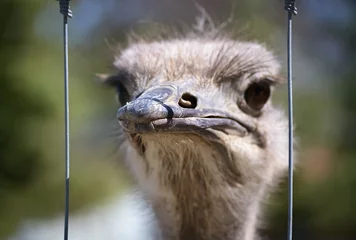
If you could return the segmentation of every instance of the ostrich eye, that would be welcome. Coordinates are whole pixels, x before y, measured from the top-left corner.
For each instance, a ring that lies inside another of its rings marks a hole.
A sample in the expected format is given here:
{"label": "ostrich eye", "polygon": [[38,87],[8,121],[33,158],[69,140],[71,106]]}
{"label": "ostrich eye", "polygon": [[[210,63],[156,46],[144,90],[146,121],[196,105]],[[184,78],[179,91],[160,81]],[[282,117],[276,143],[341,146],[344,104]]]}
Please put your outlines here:
{"label": "ostrich eye", "polygon": [[270,84],[266,81],[262,81],[258,82],[255,82],[251,84],[250,85],[245,92],[244,95],[245,100],[249,107],[250,107],[255,110],[261,110],[270,97],[271,90],[270,89]]}
{"label": "ostrich eye", "polygon": [[118,83],[116,88],[117,90],[117,97],[118,101],[122,107],[123,106],[126,105],[127,102],[130,101],[130,96],[127,90],[123,84],[122,83]]}

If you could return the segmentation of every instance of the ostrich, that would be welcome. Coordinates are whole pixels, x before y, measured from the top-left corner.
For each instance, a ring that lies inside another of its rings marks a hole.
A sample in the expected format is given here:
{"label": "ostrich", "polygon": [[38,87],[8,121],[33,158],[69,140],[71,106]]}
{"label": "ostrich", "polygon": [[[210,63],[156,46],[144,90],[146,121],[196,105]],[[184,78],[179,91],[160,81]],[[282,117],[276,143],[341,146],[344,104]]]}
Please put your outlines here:
{"label": "ostrich", "polygon": [[219,34],[212,37],[208,34],[186,34],[185,36],[168,39],[133,41],[115,57],[114,65],[116,73],[109,75],[100,75],[103,82],[117,89],[118,100],[121,105],[117,112],[117,119],[123,131],[121,148],[125,162],[137,183],[145,200],[152,207],[159,232],[158,239],[171,240],[250,240],[256,239],[262,203],[284,175],[288,167],[288,152],[287,121],[283,112],[271,104],[271,95],[275,86],[282,82],[278,74],[279,64],[274,55],[265,47],[259,43],[239,41],[225,35]]}

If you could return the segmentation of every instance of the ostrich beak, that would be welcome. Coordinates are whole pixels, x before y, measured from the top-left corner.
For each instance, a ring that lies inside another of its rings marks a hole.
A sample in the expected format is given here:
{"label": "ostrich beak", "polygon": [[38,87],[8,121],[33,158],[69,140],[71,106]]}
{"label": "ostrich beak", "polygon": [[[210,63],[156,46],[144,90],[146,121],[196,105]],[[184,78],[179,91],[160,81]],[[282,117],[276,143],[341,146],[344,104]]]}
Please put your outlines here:
{"label": "ostrich beak", "polygon": [[227,112],[205,106],[199,103],[205,102],[202,96],[194,96],[179,88],[173,85],[163,85],[150,88],[137,98],[120,108],[117,113],[117,117],[124,130],[129,133],[150,133],[157,132],[196,133],[201,135],[212,129],[235,135],[244,136],[250,132],[253,128]]}

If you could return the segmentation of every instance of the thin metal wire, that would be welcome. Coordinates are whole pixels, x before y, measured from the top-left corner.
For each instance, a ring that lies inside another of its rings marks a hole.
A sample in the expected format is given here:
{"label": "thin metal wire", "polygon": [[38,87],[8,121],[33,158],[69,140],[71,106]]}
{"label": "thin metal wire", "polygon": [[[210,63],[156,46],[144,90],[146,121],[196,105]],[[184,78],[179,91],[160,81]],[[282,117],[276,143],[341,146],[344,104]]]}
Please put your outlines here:
{"label": "thin metal wire", "polygon": [[295,0],[285,0],[285,8],[288,12],[288,38],[287,42],[288,54],[288,107],[289,111],[288,115],[289,121],[289,145],[288,143],[289,152],[288,187],[289,191],[288,192],[288,231],[287,240],[293,240],[293,167],[294,163],[293,154],[293,104],[292,71],[292,16],[297,14],[297,9],[295,6]]}
{"label": "thin metal wire", "polygon": [[70,125],[69,116],[69,89],[68,66],[68,17],[71,18],[72,16],[72,12],[69,4],[70,0],[59,0],[60,7],[60,11],[63,15],[63,26],[64,60],[64,101],[65,109],[64,113],[65,117],[65,207],[64,230],[64,240],[68,240],[69,216],[69,203],[70,169],[70,134],[69,123]]}

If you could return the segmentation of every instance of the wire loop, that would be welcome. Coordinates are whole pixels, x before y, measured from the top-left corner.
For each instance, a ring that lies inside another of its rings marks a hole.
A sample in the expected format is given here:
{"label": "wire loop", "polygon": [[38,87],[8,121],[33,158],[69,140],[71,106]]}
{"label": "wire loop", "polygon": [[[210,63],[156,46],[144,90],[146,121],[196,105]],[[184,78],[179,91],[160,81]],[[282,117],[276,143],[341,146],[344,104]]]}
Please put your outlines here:
{"label": "wire loop", "polygon": [[70,8],[70,0],[56,0],[59,1],[60,9],[60,13],[67,17],[72,18],[73,16],[72,10]]}
{"label": "wire loop", "polygon": [[290,13],[295,15],[299,14],[297,12],[297,7],[295,5],[295,0],[285,0],[285,10],[286,10]]}

